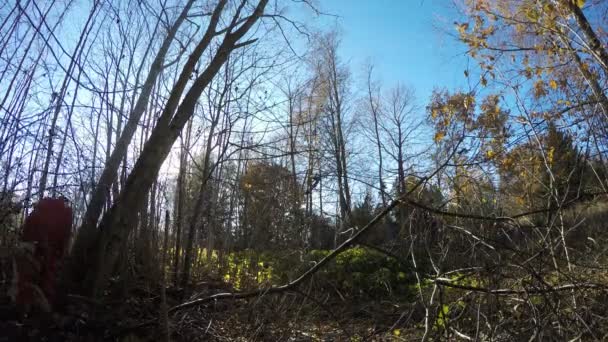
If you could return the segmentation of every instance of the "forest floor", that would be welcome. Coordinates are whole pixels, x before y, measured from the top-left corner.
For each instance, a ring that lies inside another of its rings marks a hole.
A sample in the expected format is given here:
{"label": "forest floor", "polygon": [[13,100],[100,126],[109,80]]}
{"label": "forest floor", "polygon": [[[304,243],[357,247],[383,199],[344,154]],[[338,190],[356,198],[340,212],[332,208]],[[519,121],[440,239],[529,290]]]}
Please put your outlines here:
{"label": "forest floor", "polygon": [[[367,300],[356,302],[340,298],[334,294],[316,294],[316,299],[310,294],[290,292],[283,294],[277,294],[238,300],[222,300],[173,312],[169,316],[171,341],[380,341],[401,340],[408,332],[403,328],[413,315],[422,314],[409,303],[397,304],[397,301],[381,301]],[[34,314],[24,319],[19,319],[15,309],[5,296],[0,301],[0,341],[161,341],[161,330],[157,320],[160,315],[160,298],[157,292],[143,286],[134,286],[129,290],[125,300],[116,300],[111,292],[101,305],[77,296],[71,296],[66,310],[60,314]],[[227,286],[223,288],[210,288],[206,283],[193,290],[197,294],[187,299],[192,299],[232,290]],[[183,302],[181,291],[169,288],[167,292],[167,305],[171,307]]]}

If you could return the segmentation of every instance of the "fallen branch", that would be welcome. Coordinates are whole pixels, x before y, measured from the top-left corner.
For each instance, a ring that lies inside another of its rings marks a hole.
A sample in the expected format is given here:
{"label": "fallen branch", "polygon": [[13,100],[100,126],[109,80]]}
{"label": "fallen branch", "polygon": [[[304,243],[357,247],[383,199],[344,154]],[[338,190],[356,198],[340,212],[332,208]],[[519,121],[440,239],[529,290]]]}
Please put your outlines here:
{"label": "fallen branch", "polygon": [[553,212],[572,206],[588,198],[596,196],[606,195],[606,192],[593,192],[589,193],[584,193],[564,203],[560,206],[533,210],[531,211],[523,212],[509,216],[487,216],[472,214],[446,211],[423,204],[408,197],[400,198],[399,201],[401,201],[405,204],[408,204],[423,210],[442,216],[453,217],[477,220],[486,221],[504,222],[507,221],[516,222],[517,219],[537,214]]}
{"label": "fallen branch", "polygon": [[573,290],[593,289],[608,290],[608,286],[600,284],[589,283],[573,284],[560,285],[560,286],[542,289],[536,288],[527,288],[519,290],[513,289],[493,289],[457,284],[446,278],[436,278],[434,281],[435,284],[452,288],[497,295],[513,295],[536,294],[543,294],[550,293]]}

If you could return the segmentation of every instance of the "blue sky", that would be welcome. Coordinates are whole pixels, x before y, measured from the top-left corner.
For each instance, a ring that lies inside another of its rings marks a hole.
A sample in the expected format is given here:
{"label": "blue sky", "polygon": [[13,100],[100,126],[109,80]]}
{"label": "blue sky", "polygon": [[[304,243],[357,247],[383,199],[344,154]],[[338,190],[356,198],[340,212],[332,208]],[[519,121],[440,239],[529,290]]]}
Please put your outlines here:
{"label": "blue sky", "polygon": [[464,46],[445,33],[455,34],[453,22],[458,20],[458,15],[450,0],[321,0],[320,7],[323,11],[340,16],[336,19],[328,17],[323,19],[329,26],[337,19],[342,35],[341,55],[344,61],[349,61],[356,81],[361,80],[364,63],[369,60],[375,65],[376,72],[385,87],[393,85],[398,82],[402,82],[413,87],[416,91],[419,104],[423,105],[427,103],[433,87],[445,87],[449,89],[466,88],[466,81],[463,72],[467,65],[467,58],[464,54]]}

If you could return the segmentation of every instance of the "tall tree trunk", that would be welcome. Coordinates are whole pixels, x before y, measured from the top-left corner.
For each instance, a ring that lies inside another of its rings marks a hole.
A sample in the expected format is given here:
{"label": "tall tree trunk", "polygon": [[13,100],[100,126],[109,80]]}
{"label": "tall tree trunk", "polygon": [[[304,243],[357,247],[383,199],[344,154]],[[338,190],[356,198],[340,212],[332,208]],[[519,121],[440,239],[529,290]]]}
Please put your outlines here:
{"label": "tall tree trunk", "polygon": [[343,195],[345,203],[346,214],[345,218],[350,217],[351,207],[351,196],[349,184],[348,170],[347,163],[346,144],[343,132],[343,121],[342,100],[338,90],[337,75],[333,83],[334,94],[337,103],[335,115],[336,119],[336,134],[338,153],[338,162],[340,165],[340,169],[343,180]]}
{"label": "tall tree trunk", "polygon": [[587,19],[581,8],[576,3],[576,1],[562,1],[569,9],[582,32],[587,40],[586,44],[589,48],[589,52],[598,62],[603,69],[605,73],[608,73],[608,52],[603,46],[601,41]]}
{"label": "tall tree trunk", "polygon": [[170,331],[168,313],[168,308],[166,296],[166,257],[168,245],[168,235],[170,223],[170,215],[168,209],[165,213],[164,238],[163,241],[162,255],[160,265],[160,274],[161,278],[160,287],[160,292],[161,302],[160,315],[159,319],[161,324],[162,338],[163,341],[168,342],[170,341]]}
{"label": "tall tree trunk", "polygon": [[[133,220],[131,208],[136,207],[143,201],[144,194],[148,191],[158,174],[159,169],[175,141],[188,120],[192,117],[198,100],[204,90],[215,76],[234,49],[253,43],[255,39],[241,43],[237,43],[258,20],[263,13],[268,0],[260,0],[252,14],[248,16],[242,24],[235,29],[240,21],[240,9],[233,19],[219,47],[206,68],[194,81],[192,86],[185,96],[178,109],[178,102],[196,64],[217,33],[216,28],[225,4],[227,0],[221,0],[214,10],[207,31],[188,59],[159,119],[157,124],[135,164],[120,195],[119,199],[103,217],[101,225],[101,237],[96,249],[97,253],[89,272],[89,285],[95,296],[99,295],[105,287],[113,267],[117,260],[121,243],[129,234]],[[241,8],[245,5],[243,1]]]}
{"label": "tall tree trunk", "polygon": [[296,97],[299,97],[299,94],[294,95],[290,90],[288,95],[289,113],[289,153],[291,172],[294,183],[292,189],[290,189],[291,195],[291,214],[292,220],[291,224],[297,226],[300,240],[303,242],[305,241],[305,233],[302,229],[302,225],[300,211],[300,197],[296,165],[296,154],[297,152],[296,141],[300,125],[294,121],[295,109],[295,105]]}
{"label": "tall tree trunk", "polygon": [[185,207],[187,190],[186,180],[187,164],[190,145],[190,140],[192,128],[192,119],[188,123],[185,143],[183,138],[181,141],[180,158],[180,163],[177,184],[176,213],[177,213],[174,221],[175,227],[175,240],[174,263],[173,267],[174,279],[173,279],[175,286],[178,286],[180,265],[180,258],[182,246],[181,246],[183,226],[184,226],[186,209]]}
{"label": "tall tree trunk", "polygon": [[211,201],[210,197],[206,190],[208,180],[210,177],[210,164],[211,153],[213,149],[212,141],[219,119],[220,114],[219,109],[213,118],[209,130],[205,147],[205,153],[203,163],[203,167],[201,171],[201,184],[196,196],[197,196],[188,227],[188,233],[186,239],[185,255],[181,283],[182,288],[186,288],[190,279],[190,274],[192,263],[193,246],[195,238],[196,228],[202,216],[203,208],[203,203],[206,196],[209,202]]}
{"label": "tall tree trunk", "polygon": [[[139,122],[142,115],[146,110],[153,87],[156,82],[158,77],[162,70],[166,55],[179,29],[192,5],[195,0],[189,0],[186,4],[179,16],[169,30],[151,66],[147,77],[142,87],[141,93],[117,142],[115,148],[108,159],[93,193],[78,236],[75,242],[73,251],[74,259],[83,261],[89,258],[88,252],[95,242],[96,230],[97,222],[102,211],[112,184],[115,181],[121,161],[125,158],[128,147],[136,131]],[[153,42],[150,42],[148,49],[151,47]]]}
{"label": "tall tree trunk", "polygon": [[368,99],[374,127],[374,135],[378,156],[378,177],[380,190],[380,194],[383,207],[387,207],[386,188],[384,183],[383,174],[383,160],[382,145],[379,128],[379,118],[380,112],[379,103],[377,103],[377,99],[374,99],[372,85],[372,73],[373,67],[369,66],[367,83],[368,89]]}

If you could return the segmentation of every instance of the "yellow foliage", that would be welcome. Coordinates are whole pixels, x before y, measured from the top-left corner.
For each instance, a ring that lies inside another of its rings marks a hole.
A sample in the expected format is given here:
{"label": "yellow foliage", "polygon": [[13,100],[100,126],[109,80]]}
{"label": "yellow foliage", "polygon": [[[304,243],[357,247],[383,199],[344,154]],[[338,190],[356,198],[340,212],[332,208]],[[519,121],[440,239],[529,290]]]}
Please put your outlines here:
{"label": "yellow foliage", "polygon": [[469,26],[469,24],[467,23],[463,23],[461,24],[456,24],[456,27],[458,31],[461,35],[464,35]]}
{"label": "yellow foliage", "polygon": [[555,80],[551,79],[549,82],[549,86],[554,90],[556,90],[558,85],[557,86],[557,82]]}
{"label": "yellow foliage", "polygon": [[445,136],[445,132],[441,131],[440,131],[436,133],[434,139],[435,142],[440,142]]}
{"label": "yellow foliage", "polygon": [[486,157],[489,159],[493,159],[495,157],[496,153],[492,150],[488,150],[487,152],[486,150]]}
{"label": "yellow foliage", "polygon": [[466,96],[465,98],[464,96],[463,104],[465,109],[469,109],[469,106],[473,104],[474,102],[474,98],[471,96]]}
{"label": "yellow foliage", "polygon": [[475,97],[472,95],[468,95],[466,98],[466,103],[469,105],[474,105],[475,103]]}
{"label": "yellow foliage", "polygon": [[450,107],[447,105],[443,105],[441,109],[443,112],[448,114],[448,116],[451,116],[452,111]]}
{"label": "yellow foliage", "polygon": [[554,159],[554,155],[555,149],[554,147],[551,147],[548,152],[547,155],[547,160],[549,164],[552,164]]}
{"label": "yellow foliage", "polygon": [[527,79],[531,79],[532,77],[532,68],[528,66],[527,66],[524,72],[524,74]]}
{"label": "yellow foliage", "polygon": [[500,105],[497,104],[494,108],[494,114],[496,115],[500,114],[501,110]]}
{"label": "yellow foliage", "polygon": [[524,12],[524,13],[529,20],[535,22],[539,19],[540,15],[538,11],[534,8],[527,8]]}

